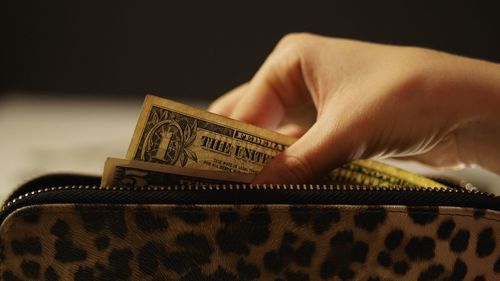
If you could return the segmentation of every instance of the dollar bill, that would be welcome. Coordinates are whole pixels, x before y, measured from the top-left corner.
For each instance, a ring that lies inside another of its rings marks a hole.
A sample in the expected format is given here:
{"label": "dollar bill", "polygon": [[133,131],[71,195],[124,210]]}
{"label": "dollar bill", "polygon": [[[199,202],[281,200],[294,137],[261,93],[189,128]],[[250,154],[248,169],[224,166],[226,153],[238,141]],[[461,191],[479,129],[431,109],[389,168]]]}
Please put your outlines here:
{"label": "dollar bill", "polygon": [[104,187],[125,187],[129,188],[136,187],[140,188],[162,186],[167,184],[172,185],[192,185],[212,183],[248,183],[253,179],[253,174],[247,174],[223,172],[185,168],[174,166],[165,165],[140,161],[112,158],[108,158],[105,163],[101,184]]}
{"label": "dollar bill", "polygon": [[145,100],[132,140],[127,153],[126,159],[137,160],[181,167],[245,173],[257,173],[272,158],[293,143],[294,139],[260,128],[185,105],[157,97],[148,95]]}
{"label": "dollar bill", "polygon": [[441,189],[446,189],[449,187],[430,179],[413,173],[378,161],[370,160],[358,160],[344,165],[330,172],[329,177],[333,182],[337,183],[356,184],[361,185],[385,187],[394,186],[406,186],[429,187]]}
{"label": "dollar bill", "polygon": [[[247,173],[254,174],[260,171],[273,157],[282,152],[294,142],[294,138],[238,121],[155,96],[148,95],[145,100],[132,140],[127,152],[126,159],[194,169],[222,171],[233,173]],[[351,163],[331,172],[329,176],[331,181],[338,182],[360,184],[375,184],[383,186],[395,185],[410,186],[431,186],[441,188],[445,186],[431,180],[397,168],[372,160],[364,160]]]}

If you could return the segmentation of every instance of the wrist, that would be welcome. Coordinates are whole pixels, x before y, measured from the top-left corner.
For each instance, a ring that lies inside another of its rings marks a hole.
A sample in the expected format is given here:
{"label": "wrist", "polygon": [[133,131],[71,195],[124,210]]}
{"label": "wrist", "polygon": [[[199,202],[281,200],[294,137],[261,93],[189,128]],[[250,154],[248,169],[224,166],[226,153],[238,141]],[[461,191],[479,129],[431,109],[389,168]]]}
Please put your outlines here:
{"label": "wrist", "polygon": [[495,172],[500,173],[500,139],[500,65],[485,61],[451,55],[442,54],[442,74],[437,93],[445,97],[443,103],[447,108],[446,112],[455,119],[453,133],[456,137],[458,153],[465,164],[479,165]]}

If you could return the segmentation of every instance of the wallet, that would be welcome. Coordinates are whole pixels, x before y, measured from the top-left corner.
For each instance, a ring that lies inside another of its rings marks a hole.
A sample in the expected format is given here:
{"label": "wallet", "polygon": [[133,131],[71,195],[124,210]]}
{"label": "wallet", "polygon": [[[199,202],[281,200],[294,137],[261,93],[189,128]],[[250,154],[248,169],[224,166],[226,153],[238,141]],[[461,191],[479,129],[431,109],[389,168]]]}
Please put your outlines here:
{"label": "wallet", "polygon": [[26,183],[14,192],[4,205],[0,215],[0,278],[5,281],[32,280],[184,280],[202,281],[270,280],[274,281],[345,280],[379,281],[386,280],[444,280],[493,281],[500,280],[500,197],[455,185],[444,188],[422,187],[389,187],[341,184],[311,184],[257,185],[233,183],[177,184],[140,188],[100,187],[100,177],[61,174],[41,177]]}

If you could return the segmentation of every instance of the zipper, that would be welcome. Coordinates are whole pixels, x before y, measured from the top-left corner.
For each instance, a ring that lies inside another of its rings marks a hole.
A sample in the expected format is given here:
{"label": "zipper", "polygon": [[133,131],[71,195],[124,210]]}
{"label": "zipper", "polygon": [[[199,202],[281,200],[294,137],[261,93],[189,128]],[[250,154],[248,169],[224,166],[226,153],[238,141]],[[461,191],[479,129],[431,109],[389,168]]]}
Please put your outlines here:
{"label": "zipper", "polygon": [[[1,211],[20,200],[24,199],[27,197],[39,194],[45,192],[65,190],[83,190],[120,191],[146,192],[151,191],[215,191],[240,191],[249,190],[253,191],[258,190],[309,191],[327,190],[360,191],[396,191],[435,191],[442,190],[446,191],[455,190],[454,188],[444,189],[431,187],[381,186],[372,186],[345,184],[261,184],[231,183],[227,184],[223,183],[210,183],[198,182],[196,183],[181,185],[173,185],[157,186],[151,185],[147,187],[105,187],[93,185],[70,185],[38,189],[10,198],[4,204]],[[483,193],[476,190],[468,190],[461,186],[456,189],[459,190],[476,193],[481,193],[488,196],[496,196],[488,193]]]}
{"label": "zipper", "polygon": [[448,206],[467,207],[500,211],[500,196],[475,190],[470,190],[463,188],[447,188],[392,186],[387,187],[344,184],[263,184],[225,183],[206,183],[201,182],[194,184],[139,187],[104,187],[93,185],[81,185],[50,187],[30,191],[12,198],[4,204],[0,213],[0,225],[10,213],[22,207],[43,204],[62,204],[66,203],[85,204],[249,204],[341,204],[364,205],[397,205],[420,206]]}

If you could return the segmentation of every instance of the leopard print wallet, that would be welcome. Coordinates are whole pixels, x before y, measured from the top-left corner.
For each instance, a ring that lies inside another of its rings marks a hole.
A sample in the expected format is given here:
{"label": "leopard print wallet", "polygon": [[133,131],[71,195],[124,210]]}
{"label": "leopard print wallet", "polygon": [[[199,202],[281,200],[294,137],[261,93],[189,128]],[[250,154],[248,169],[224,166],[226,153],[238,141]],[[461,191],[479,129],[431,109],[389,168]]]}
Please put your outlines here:
{"label": "leopard print wallet", "polygon": [[500,197],[459,188],[440,189],[424,188],[391,188],[337,185],[272,185],[210,184],[193,187],[176,185],[146,189],[99,188],[99,178],[80,176],[60,175],[39,178],[23,186],[11,196],[0,214],[0,279],[7,281],[30,280],[191,280],[195,281],[272,280],[302,281],[309,280],[448,280],[493,281],[500,280]]}

